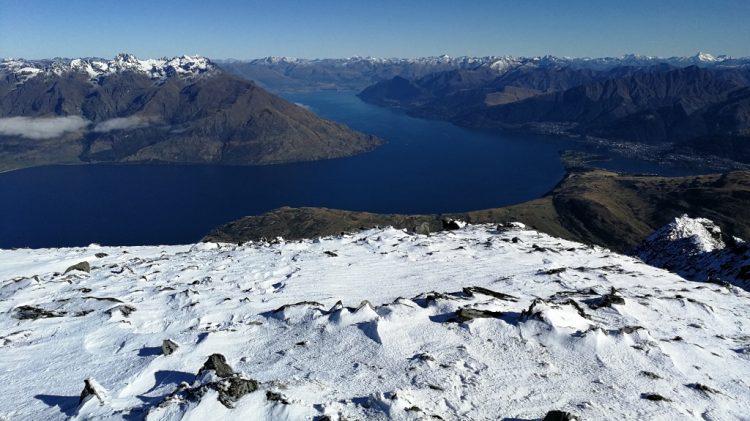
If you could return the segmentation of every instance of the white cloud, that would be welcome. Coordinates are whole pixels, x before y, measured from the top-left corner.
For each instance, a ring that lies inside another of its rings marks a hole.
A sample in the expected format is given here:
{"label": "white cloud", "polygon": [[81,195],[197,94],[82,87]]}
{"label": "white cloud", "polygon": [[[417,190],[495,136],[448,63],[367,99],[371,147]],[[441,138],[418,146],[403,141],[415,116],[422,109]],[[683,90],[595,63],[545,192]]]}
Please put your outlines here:
{"label": "white cloud", "polygon": [[79,116],[68,116],[64,117],[16,117],[0,118],[0,135],[19,136],[25,137],[31,139],[47,139],[59,137],[66,133],[80,131],[86,128],[91,123]]}
{"label": "white cloud", "polygon": [[107,132],[117,130],[133,129],[146,127],[152,124],[156,121],[156,117],[140,116],[128,116],[130,117],[119,118],[115,118],[104,121],[97,124],[92,131],[96,132]]}

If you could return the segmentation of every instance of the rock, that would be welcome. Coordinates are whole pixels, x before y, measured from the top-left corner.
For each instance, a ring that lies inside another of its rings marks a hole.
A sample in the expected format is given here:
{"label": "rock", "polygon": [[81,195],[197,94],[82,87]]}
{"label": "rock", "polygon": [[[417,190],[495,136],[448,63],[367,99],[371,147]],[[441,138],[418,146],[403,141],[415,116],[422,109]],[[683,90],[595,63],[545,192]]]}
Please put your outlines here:
{"label": "rock", "polygon": [[289,404],[289,402],[284,396],[279,393],[270,391],[266,391],[266,399],[269,401],[274,401],[279,402],[283,404]]}
{"label": "rock", "polygon": [[640,398],[652,401],[668,401],[670,400],[666,398],[661,395],[654,393],[642,393]]}
{"label": "rock", "polygon": [[18,307],[14,310],[13,317],[20,320],[34,320],[44,318],[48,318],[63,317],[67,312],[47,310],[37,307],[27,305],[23,305]]}
{"label": "rock", "polygon": [[615,304],[620,305],[624,305],[625,301],[622,296],[618,295],[614,287],[612,287],[609,293],[604,295],[598,300],[590,300],[586,301],[589,306],[593,309],[596,309],[604,307],[610,307]]}
{"label": "rock", "polygon": [[211,370],[215,371],[216,375],[222,378],[227,378],[235,374],[233,369],[228,365],[224,356],[220,354],[216,353],[211,355],[204,364],[202,368],[199,370],[198,375],[206,371]]}
{"label": "rock", "polygon": [[[192,387],[184,381],[170,394],[165,397],[158,405],[159,409],[176,403],[193,402],[198,402],[202,400],[210,390],[215,390],[218,394],[218,399],[221,404],[230,409],[234,407],[234,403],[238,401],[243,396],[258,390],[259,385],[257,381],[243,377],[242,375],[233,373],[219,380],[197,385]],[[213,354],[209,359],[201,370],[202,372],[207,364],[211,361],[211,357],[218,356],[223,360],[223,356],[219,354]]]}
{"label": "rock", "polygon": [[110,315],[114,315],[115,312],[119,312],[123,315],[122,316],[127,318],[131,314],[136,311],[136,308],[130,305],[126,305],[125,304],[121,305],[118,305],[106,311]]}
{"label": "rock", "polygon": [[88,378],[84,380],[84,387],[80,395],[79,401],[79,405],[83,404],[87,400],[92,396],[99,400],[100,403],[104,404],[107,396],[106,390],[100,385],[92,378]]}
{"label": "rock", "polygon": [[413,232],[416,234],[425,235],[429,235],[430,233],[430,224],[427,222],[423,222],[415,227],[414,226]]}
{"label": "rock", "polygon": [[577,421],[578,417],[568,412],[557,410],[552,410],[547,413],[542,421]]}
{"label": "rock", "polygon": [[502,300],[517,302],[518,298],[514,296],[494,291],[486,288],[474,286],[475,287],[467,287],[463,288],[463,293],[469,296],[473,296],[475,293],[490,296]]}
{"label": "rock", "polygon": [[690,388],[707,394],[710,393],[720,393],[719,391],[703,384],[699,383],[691,383],[685,385]]}
{"label": "rock", "polygon": [[462,228],[465,224],[459,221],[451,219],[452,218],[444,218],[442,221],[442,226],[444,230],[457,230]]}
{"label": "rock", "polygon": [[[218,391],[219,395],[218,399],[225,407],[232,408],[235,402],[245,395],[253,392],[258,389],[258,385],[257,381],[250,379],[246,379],[234,374],[230,374],[227,382],[212,384],[213,388]],[[221,356],[223,358],[220,354],[213,354]],[[226,365],[227,369],[230,366]]]}
{"label": "rock", "polygon": [[473,320],[479,318],[498,318],[502,316],[502,313],[493,311],[476,309],[470,308],[461,308],[456,311],[456,317],[451,320],[461,323]]}
{"label": "rock", "polygon": [[97,258],[103,258],[108,256],[108,254],[107,253],[99,252],[101,253],[96,253],[95,256]]}
{"label": "rock", "polygon": [[90,273],[90,265],[87,261],[83,261],[69,267],[65,270],[63,274],[67,274],[69,272],[76,270],[88,273]]}
{"label": "rock", "polygon": [[163,355],[167,356],[170,355],[176,351],[179,347],[179,345],[173,341],[169,339],[164,339],[162,345],[162,351]]}

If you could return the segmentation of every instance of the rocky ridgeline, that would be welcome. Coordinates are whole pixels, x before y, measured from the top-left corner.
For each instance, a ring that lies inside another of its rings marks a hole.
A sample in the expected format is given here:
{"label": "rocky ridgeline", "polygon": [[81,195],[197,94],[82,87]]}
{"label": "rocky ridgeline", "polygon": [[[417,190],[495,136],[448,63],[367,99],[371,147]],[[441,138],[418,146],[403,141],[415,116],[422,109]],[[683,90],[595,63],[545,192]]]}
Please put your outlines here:
{"label": "rocky ridgeline", "polygon": [[726,283],[750,290],[750,244],[741,239],[727,235],[713,221],[703,218],[693,218],[683,215],[652,234],[635,250],[635,254],[649,264],[667,269],[688,279],[703,282]]}
{"label": "rocky ridgeline", "polygon": [[165,79],[172,76],[191,78],[215,72],[217,68],[209,59],[199,56],[181,56],[170,58],[151,59],[141,60],[131,54],[122,53],[109,60],[97,58],[87,58],[65,59],[61,58],[44,60],[4,59],[0,62],[0,74],[5,73],[6,77],[15,77],[20,84],[32,78],[40,76],[60,76],[68,74],[84,74],[93,81],[99,80],[99,78],[125,72],[134,72],[146,75],[152,79]]}

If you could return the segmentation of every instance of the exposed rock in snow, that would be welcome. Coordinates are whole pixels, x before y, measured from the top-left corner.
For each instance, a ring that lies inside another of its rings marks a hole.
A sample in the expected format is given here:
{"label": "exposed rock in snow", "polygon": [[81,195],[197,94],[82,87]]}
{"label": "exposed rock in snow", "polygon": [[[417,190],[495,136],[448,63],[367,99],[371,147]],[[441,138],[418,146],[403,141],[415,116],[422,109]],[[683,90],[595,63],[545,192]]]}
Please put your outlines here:
{"label": "exposed rock in snow", "polygon": [[173,341],[169,339],[165,339],[162,343],[162,351],[163,355],[170,355],[174,353],[179,347],[178,344]]}
{"label": "exposed rock in snow", "polygon": [[215,65],[205,57],[197,56],[183,56],[168,58],[140,60],[131,54],[121,53],[111,60],[92,58],[38,60],[4,59],[0,62],[0,73],[13,74],[22,83],[34,77],[41,75],[62,75],[68,73],[84,73],[94,82],[101,77],[123,72],[135,72],[148,75],[152,79],[165,79],[172,76],[188,78],[211,73],[216,69]]}
{"label": "exposed rock in snow", "polygon": [[[426,236],[389,228],[314,240],[156,247],[93,247],[39,250],[0,250],[0,382],[3,386],[0,419],[251,419],[542,419],[740,419],[750,412],[750,294],[742,289],[694,282],[611,251],[563,240],[510,224],[505,226],[471,225]],[[79,407],[80,381],[93,376],[108,393],[105,403],[91,397]],[[63,270],[79,261],[96,261],[90,273]],[[178,352],[166,357],[161,350],[165,337],[181,345]],[[15,317],[31,308],[56,317]],[[138,308],[125,316],[120,308]]]}
{"label": "exposed rock in snow", "polygon": [[706,218],[692,218],[684,214],[655,232],[634,251],[642,260],[652,265],[670,270],[688,279],[703,282],[723,282],[739,286],[745,289],[750,289],[750,245],[741,239],[725,235],[716,224]]}

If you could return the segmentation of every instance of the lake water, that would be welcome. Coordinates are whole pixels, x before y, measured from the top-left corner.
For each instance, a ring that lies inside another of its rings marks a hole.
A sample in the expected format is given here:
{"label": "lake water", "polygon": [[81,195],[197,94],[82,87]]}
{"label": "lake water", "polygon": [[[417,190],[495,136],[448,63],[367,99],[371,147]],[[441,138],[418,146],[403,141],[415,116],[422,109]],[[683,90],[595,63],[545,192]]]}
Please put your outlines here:
{"label": "lake water", "polygon": [[[286,95],[287,99],[307,107],[322,116],[385,139],[387,143],[373,152],[349,158],[315,162],[256,167],[237,167],[198,165],[100,165],[39,167],[0,174],[0,248],[77,246],[95,243],[111,245],[174,244],[196,242],[213,227],[247,215],[259,214],[281,206],[313,206],[388,213],[434,213],[473,210],[514,204],[541,196],[559,182],[565,172],[557,154],[564,149],[582,149],[571,140],[523,135],[493,134],[460,128],[444,122],[416,119],[402,113],[363,103],[351,92],[315,92]],[[619,158],[605,164],[609,168],[625,171],[678,175],[697,173],[701,171],[660,166],[650,163]]]}

